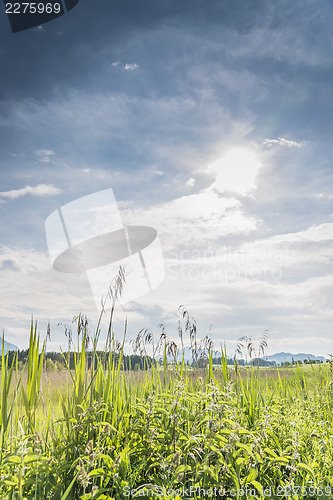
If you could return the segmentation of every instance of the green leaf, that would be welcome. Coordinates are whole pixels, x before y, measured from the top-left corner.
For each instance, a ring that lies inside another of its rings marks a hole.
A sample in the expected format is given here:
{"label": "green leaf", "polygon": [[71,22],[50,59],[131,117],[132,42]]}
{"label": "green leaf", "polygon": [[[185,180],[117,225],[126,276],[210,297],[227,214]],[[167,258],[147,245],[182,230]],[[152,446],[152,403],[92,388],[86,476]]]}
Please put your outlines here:
{"label": "green leaf", "polygon": [[22,462],[22,461],[21,457],[17,456],[12,456],[8,458],[7,461],[11,463],[17,464],[21,464]]}
{"label": "green leaf", "polygon": [[273,450],[272,450],[266,447],[265,449],[264,447],[264,451],[268,454],[275,458],[277,457],[276,451],[275,453]]}
{"label": "green leaf", "polygon": [[180,465],[180,467],[179,465],[175,471],[175,474],[178,474],[186,472],[192,470],[192,467],[188,465]]}
{"label": "green leaf", "polygon": [[200,468],[199,472],[204,473],[210,476],[215,482],[218,480],[218,476],[214,469],[213,468],[206,465],[202,465]]}
{"label": "green leaf", "polygon": [[89,477],[101,477],[105,476],[105,470],[102,468],[97,468],[99,469],[95,469],[88,473]]}
{"label": "green leaf", "polygon": [[250,483],[259,491],[260,495],[262,495],[262,492],[263,488],[261,484],[257,481],[256,480],[252,480]]}
{"label": "green leaf", "polygon": [[236,442],[235,445],[236,446],[239,448],[243,449],[245,451],[255,460],[255,457],[250,447],[242,443],[238,442]]}
{"label": "green leaf", "polygon": [[18,478],[14,477],[13,476],[12,480],[6,480],[5,478],[4,483],[9,486],[15,486],[13,487],[17,486],[18,482],[19,482]]}
{"label": "green leaf", "polygon": [[63,495],[60,500],[66,500],[68,496],[69,495],[72,488],[73,487],[76,480],[79,474],[78,472],[68,487]]}
{"label": "green leaf", "polygon": [[312,475],[310,476],[313,476],[314,478],[315,474],[314,471],[307,465],[303,463],[298,463],[297,466],[298,469],[302,469],[306,471]]}
{"label": "green leaf", "polygon": [[246,479],[246,482],[251,483],[252,481],[257,479],[258,475],[258,469],[256,468],[252,468],[249,473]]}
{"label": "green leaf", "polygon": [[29,463],[37,461],[45,460],[46,457],[41,457],[40,455],[34,454],[29,454],[25,456],[24,455],[23,462],[25,463]]}

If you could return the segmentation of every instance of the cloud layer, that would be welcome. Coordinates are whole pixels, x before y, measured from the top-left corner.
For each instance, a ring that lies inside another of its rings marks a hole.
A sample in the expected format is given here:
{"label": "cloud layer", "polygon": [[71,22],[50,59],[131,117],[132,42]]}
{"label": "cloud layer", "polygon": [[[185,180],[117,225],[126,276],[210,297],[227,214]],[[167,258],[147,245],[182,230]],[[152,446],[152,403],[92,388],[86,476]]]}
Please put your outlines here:
{"label": "cloud layer", "polygon": [[[148,0],[115,4],[104,0],[84,6],[36,31],[7,36],[3,20],[0,34],[2,74],[0,85],[0,157],[1,161],[0,268],[2,288],[0,322],[19,345],[32,313],[42,322],[68,322],[73,314],[88,311],[94,319],[97,313],[85,277],[55,272],[48,258],[44,224],[49,214],[75,199],[112,187],[124,224],[155,226],[162,243],[167,277],[158,289],[118,310],[119,324],[128,316],[130,337],[143,327],[153,327],[163,321],[176,333],[174,312],[184,302],[204,332],[212,322],[215,342],[226,340],[231,349],[241,334],[260,335],[263,329],[270,328],[270,350],[303,350],[305,341],[314,354],[326,354],[330,348],[332,316],[329,299],[332,289],[332,172],[331,144],[333,24],[333,6],[328,2],[314,4],[311,0],[237,2],[155,2]],[[54,342],[63,342],[60,332]]]}
{"label": "cloud layer", "polygon": [[25,196],[29,194],[33,196],[41,197],[46,196],[51,196],[61,194],[62,190],[51,185],[39,184],[35,186],[25,186],[24,188],[18,189],[2,192],[0,192],[0,198],[14,199],[19,198]]}

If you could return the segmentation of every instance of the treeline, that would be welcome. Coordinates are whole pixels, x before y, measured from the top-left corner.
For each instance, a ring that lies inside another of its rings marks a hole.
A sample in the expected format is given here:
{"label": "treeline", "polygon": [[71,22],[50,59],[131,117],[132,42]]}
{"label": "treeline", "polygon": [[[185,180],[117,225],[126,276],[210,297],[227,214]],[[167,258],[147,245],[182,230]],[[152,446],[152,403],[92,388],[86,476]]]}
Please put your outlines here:
{"label": "treeline", "polygon": [[[256,358],[247,362],[243,359],[237,359],[237,362],[238,366],[252,365],[257,366],[271,367],[276,366],[276,362],[268,361],[262,358]],[[221,363],[221,357],[215,357],[217,358],[213,358],[213,364],[220,365]],[[233,365],[236,363],[235,362],[234,358],[227,358],[227,364],[229,365]]]}
{"label": "treeline", "polygon": [[[67,365],[71,370],[75,368],[74,352],[60,353],[62,352],[47,352],[43,359],[47,370],[52,371],[58,371],[65,370]],[[157,363],[163,364],[163,360],[155,360],[148,355],[142,356],[135,354],[128,355],[123,353],[121,365],[121,369],[127,371],[134,371],[147,369],[157,365]],[[87,365],[90,369],[94,360],[96,369],[97,365],[97,359],[103,360],[106,366],[109,360],[110,352],[98,351],[95,354],[91,351],[86,351],[86,357]],[[265,367],[270,367],[277,366],[276,362],[268,361],[262,358],[257,358],[247,361],[243,359],[237,359],[237,365],[242,366],[251,365]],[[18,369],[23,370],[28,361],[29,349],[16,351],[9,351],[9,363],[11,364],[16,352],[18,356]],[[204,368],[208,362],[208,356],[201,356],[196,362],[192,360],[185,360],[186,367],[191,367]],[[281,367],[291,367],[297,364],[312,364],[323,363],[323,360],[313,360],[305,359],[302,361],[281,362]],[[213,365],[221,366],[221,356],[215,356],[212,360]],[[116,364],[118,364],[119,358],[119,353],[112,352],[111,354]],[[234,358],[227,358],[227,364],[233,366],[235,362]],[[168,358],[168,362],[172,364],[172,360]],[[0,368],[1,366],[1,356],[0,358]]]}
{"label": "treeline", "polygon": [[[47,370],[56,371],[65,370],[68,365],[71,370],[75,368],[75,354],[72,352],[67,352],[63,354],[60,352],[47,352],[44,356],[44,362]],[[133,354],[131,355],[123,354],[120,368],[126,371],[131,370],[135,371],[149,368],[156,363],[150,356],[141,356]],[[86,362],[89,369],[94,361],[95,367],[97,367],[98,359],[103,361],[107,367],[110,355],[110,352],[98,351],[95,354],[91,351],[86,351]],[[17,351],[18,358],[18,369],[22,371],[28,362],[29,353],[29,349],[25,350],[13,351],[9,351],[8,356],[10,366]],[[118,364],[120,354],[112,352],[111,355],[116,364]],[[0,359],[0,367],[1,365],[1,357]]]}
{"label": "treeline", "polygon": [[300,365],[303,364],[307,365],[308,364],[322,364],[323,362],[323,360],[313,359],[304,359],[303,361],[301,360],[295,360],[283,362],[281,363],[281,367],[290,367],[294,366],[298,364]]}

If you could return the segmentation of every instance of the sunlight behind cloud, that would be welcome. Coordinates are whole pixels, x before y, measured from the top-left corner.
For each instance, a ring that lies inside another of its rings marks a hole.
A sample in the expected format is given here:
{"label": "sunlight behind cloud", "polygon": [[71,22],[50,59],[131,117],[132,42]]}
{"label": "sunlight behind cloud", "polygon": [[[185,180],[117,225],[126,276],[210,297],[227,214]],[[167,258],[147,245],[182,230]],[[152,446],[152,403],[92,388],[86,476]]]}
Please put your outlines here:
{"label": "sunlight behind cloud", "polygon": [[217,159],[209,166],[209,170],[214,172],[216,175],[216,180],[212,187],[216,188],[221,192],[229,191],[243,195],[249,195],[257,186],[256,181],[257,175],[261,165],[254,152],[246,149],[232,149],[222,157]]}

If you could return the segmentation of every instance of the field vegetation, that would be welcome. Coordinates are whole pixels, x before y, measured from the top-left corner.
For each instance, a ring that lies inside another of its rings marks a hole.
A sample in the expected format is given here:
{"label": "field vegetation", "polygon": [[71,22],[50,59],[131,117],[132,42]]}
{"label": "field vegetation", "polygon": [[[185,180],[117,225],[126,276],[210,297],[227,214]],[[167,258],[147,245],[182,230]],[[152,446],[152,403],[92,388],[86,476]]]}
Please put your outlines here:
{"label": "field vegetation", "polygon": [[[113,308],[105,351],[97,352],[99,324],[93,337],[89,332],[86,319],[82,316],[76,317],[77,347],[63,354],[67,371],[49,370],[44,344],[40,345],[35,324],[31,325],[29,354],[26,369],[19,370],[17,355],[11,360],[2,352],[0,430],[1,446],[0,469],[0,499],[71,499],[92,500],[133,498],[160,499],[203,498],[245,498],[249,499],[278,498],[333,498],[333,363],[301,366],[285,369],[235,366],[234,370],[228,369],[226,350],[222,348],[220,367],[213,366],[212,346],[208,337],[204,342],[207,354],[205,363],[198,339],[194,320],[182,308],[178,329],[180,345],[168,340],[163,326],[157,343],[148,330],[142,331],[132,345],[136,354],[144,355],[149,345],[155,360],[161,352],[163,363],[148,364],[141,370],[123,370],[124,341],[115,341],[112,331]],[[188,369],[182,356],[179,362],[177,353],[182,353],[187,334],[198,366]],[[253,347],[251,340],[243,338],[238,348],[244,347],[250,356]],[[263,337],[259,350],[264,348],[268,337]],[[93,347],[87,352],[88,340]],[[73,369],[69,364],[72,357]]]}

